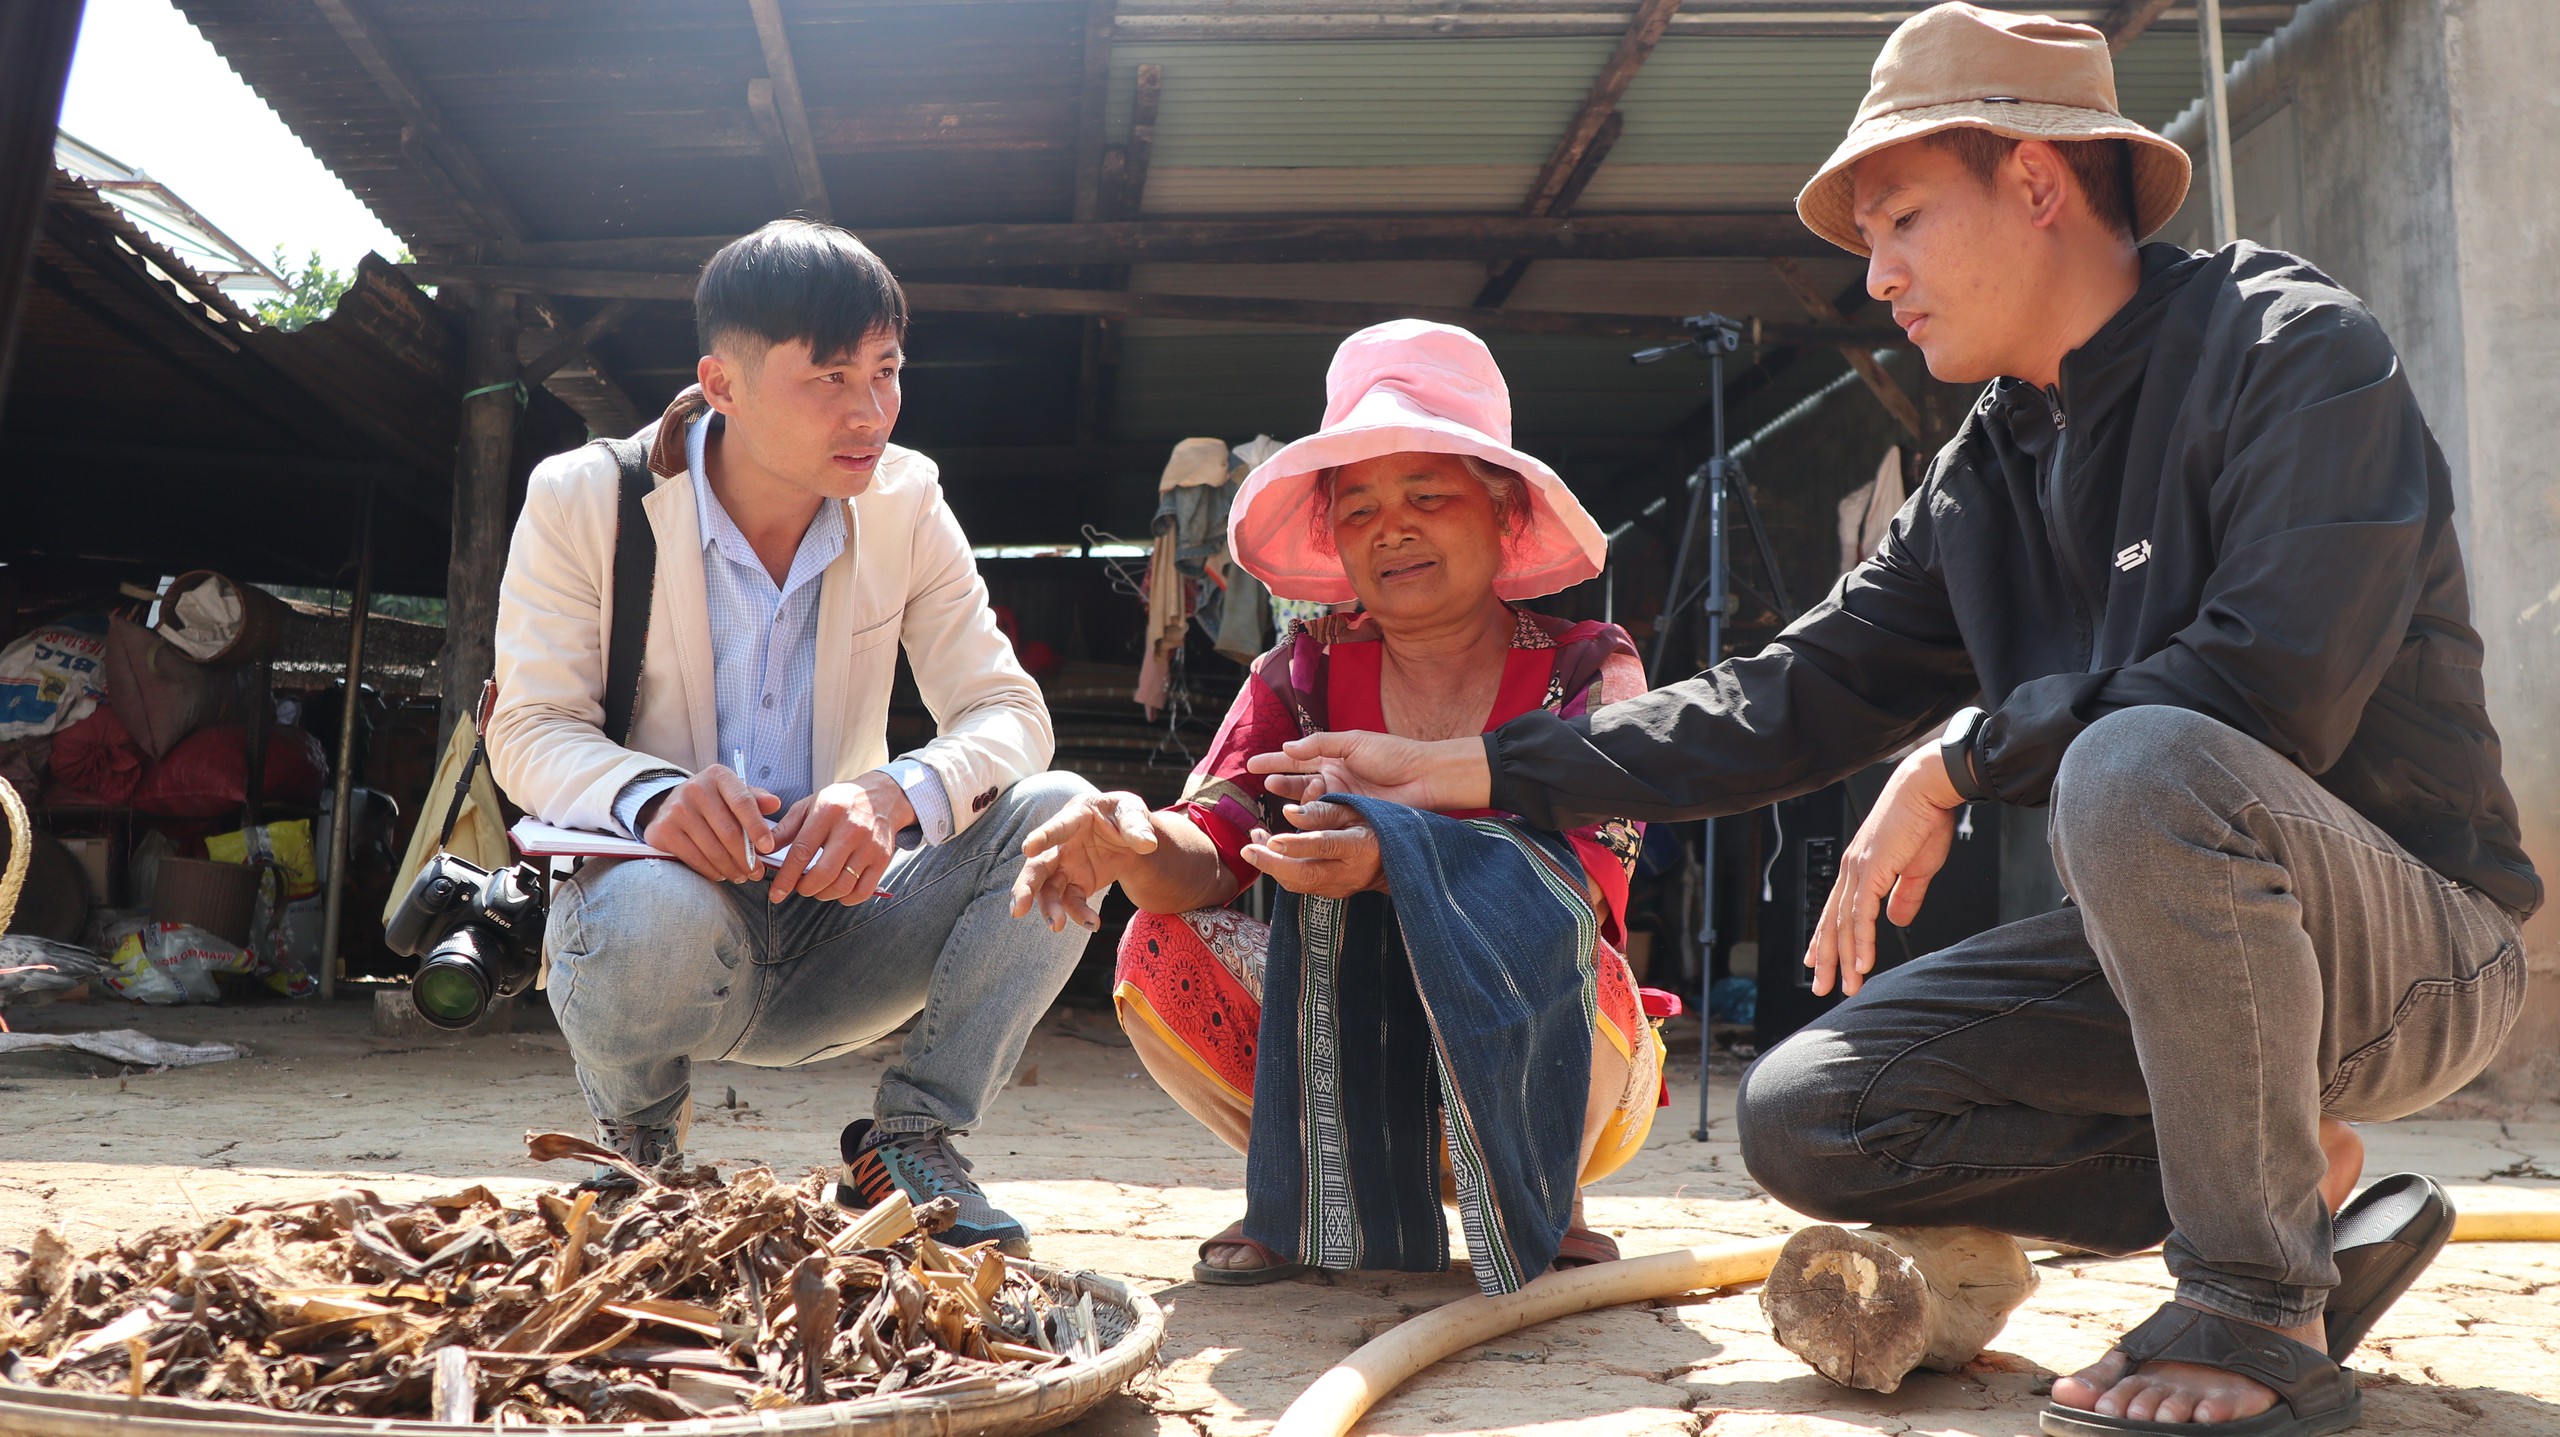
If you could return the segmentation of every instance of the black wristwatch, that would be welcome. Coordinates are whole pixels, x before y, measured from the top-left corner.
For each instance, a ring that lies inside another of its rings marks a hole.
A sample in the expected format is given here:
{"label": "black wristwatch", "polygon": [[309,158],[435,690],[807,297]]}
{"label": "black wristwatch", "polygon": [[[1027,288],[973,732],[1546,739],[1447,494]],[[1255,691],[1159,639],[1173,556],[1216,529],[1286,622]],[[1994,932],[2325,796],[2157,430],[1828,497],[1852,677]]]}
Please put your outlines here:
{"label": "black wristwatch", "polygon": [[1955,714],[1945,730],[1940,743],[1940,755],[1949,780],[1961,798],[1968,802],[1991,801],[1994,797],[1982,780],[1975,754],[1977,735],[1987,715],[1982,708],[1969,706]]}

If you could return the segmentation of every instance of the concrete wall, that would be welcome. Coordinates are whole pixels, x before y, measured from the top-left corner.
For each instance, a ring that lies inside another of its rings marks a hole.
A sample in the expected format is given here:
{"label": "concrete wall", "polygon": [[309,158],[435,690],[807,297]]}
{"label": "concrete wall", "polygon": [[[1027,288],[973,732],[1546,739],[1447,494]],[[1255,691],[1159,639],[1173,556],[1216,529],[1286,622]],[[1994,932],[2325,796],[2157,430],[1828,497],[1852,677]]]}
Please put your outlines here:
{"label": "concrete wall", "polygon": [[[2560,86],[2560,7],[2549,0],[2313,0],[2290,26],[2235,69],[2230,88],[2241,233],[2299,252],[2366,299],[2392,335],[2454,475],[2462,534],[2472,573],[2475,621],[2485,641],[2491,713],[2505,742],[2505,772],[2523,813],[2527,844],[2548,881],[2560,888],[2560,466],[2560,292],[2549,279],[2560,267]],[[2560,1097],[2560,904],[2527,927],[2535,985],[2506,1054],[2467,1096],[2498,1105]],[[2167,235],[2201,245],[2206,229],[2202,184]],[[2190,110],[2169,132],[2200,155],[2201,116]]]}

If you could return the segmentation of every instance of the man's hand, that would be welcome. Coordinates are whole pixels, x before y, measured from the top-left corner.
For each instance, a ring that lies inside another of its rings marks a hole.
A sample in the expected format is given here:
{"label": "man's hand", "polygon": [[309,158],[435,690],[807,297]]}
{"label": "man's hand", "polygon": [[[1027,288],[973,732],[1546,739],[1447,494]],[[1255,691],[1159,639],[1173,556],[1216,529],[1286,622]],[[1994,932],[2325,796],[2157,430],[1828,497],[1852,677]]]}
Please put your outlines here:
{"label": "man's hand", "polygon": [[1099,929],[1102,892],[1159,849],[1160,840],[1146,803],[1132,792],[1108,792],[1078,797],[1032,833],[1022,845],[1027,858],[1012,889],[1012,914],[1019,919],[1037,908],[1054,933],[1071,923],[1088,930]]}
{"label": "man's hand", "polygon": [[1484,808],[1489,798],[1490,780],[1481,739],[1469,737],[1428,743],[1367,731],[1325,732],[1286,743],[1280,752],[1254,755],[1247,765],[1253,773],[1269,775],[1268,790],[1286,799],[1305,802],[1333,792],[1380,798],[1418,809],[1440,811]]}
{"label": "man's hand", "polygon": [[748,846],[752,843],[757,853],[769,851],[776,841],[766,815],[780,808],[778,796],[752,788],[743,778],[724,766],[712,765],[652,799],[639,811],[640,835],[644,842],[676,857],[696,873],[718,882],[744,882],[762,874],[762,864],[749,861]]}
{"label": "man's hand", "polygon": [[1345,898],[1364,891],[1387,891],[1382,855],[1376,835],[1349,806],[1317,802],[1289,806],[1288,815],[1304,832],[1274,835],[1258,828],[1240,854],[1287,890],[1309,897]]}
{"label": "man's hand", "polygon": [[775,827],[776,841],[790,845],[790,851],[769,886],[769,900],[776,904],[795,894],[853,905],[870,900],[896,849],[898,832],[916,821],[912,806],[899,785],[886,773],[874,769],[849,782],[830,785],[791,807]]}
{"label": "man's hand", "polygon": [[1813,971],[1812,992],[1829,994],[1836,980],[1842,992],[1855,995],[1875,965],[1875,919],[1880,910],[1898,926],[1906,926],[1917,916],[1930,881],[1946,862],[1956,827],[1955,811],[1965,804],[1946,775],[1938,747],[1929,744],[1902,761],[1847,849],[1804,962]]}

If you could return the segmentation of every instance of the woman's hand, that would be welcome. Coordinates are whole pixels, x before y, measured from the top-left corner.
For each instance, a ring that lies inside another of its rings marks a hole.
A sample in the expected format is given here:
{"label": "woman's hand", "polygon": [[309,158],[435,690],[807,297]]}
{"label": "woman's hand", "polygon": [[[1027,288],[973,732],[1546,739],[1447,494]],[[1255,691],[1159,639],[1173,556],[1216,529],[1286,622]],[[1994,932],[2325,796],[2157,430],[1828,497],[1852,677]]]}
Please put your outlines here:
{"label": "woman's hand", "polygon": [[1964,802],[1947,777],[1938,747],[1929,744],[1902,761],[1845,852],[1804,963],[1813,970],[1812,992],[1827,995],[1836,983],[1844,994],[1856,994],[1875,963],[1875,922],[1879,912],[1905,927],[1917,916],[1930,881],[1948,859],[1956,826],[1955,812]]}
{"label": "woman's hand", "polygon": [[1287,814],[1304,832],[1275,835],[1257,828],[1241,856],[1286,889],[1306,897],[1345,898],[1364,891],[1387,891],[1382,855],[1376,835],[1349,806],[1321,803],[1291,805]]}
{"label": "woman's hand", "polygon": [[1159,838],[1146,803],[1132,792],[1108,792],[1079,797],[1034,831],[1022,845],[1027,858],[1012,888],[1012,915],[1022,918],[1036,907],[1055,933],[1071,922],[1090,931],[1100,926],[1100,901],[1105,890],[1158,850]]}

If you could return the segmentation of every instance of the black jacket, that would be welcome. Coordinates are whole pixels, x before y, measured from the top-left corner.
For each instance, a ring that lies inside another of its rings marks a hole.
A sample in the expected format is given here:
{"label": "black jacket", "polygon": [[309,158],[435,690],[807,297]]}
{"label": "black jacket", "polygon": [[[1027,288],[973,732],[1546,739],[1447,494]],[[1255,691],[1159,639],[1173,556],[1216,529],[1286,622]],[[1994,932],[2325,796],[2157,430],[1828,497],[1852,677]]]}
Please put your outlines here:
{"label": "black jacket", "polygon": [[1761,652],[1572,722],[1534,713],[1487,735],[1494,806],[1555,829],[1607,815],[1676,820],[1737,812],[1817,788],[1909,746],[1979,694],[1978,772],[2000,800],[2043,805],[2066,748],[2100,716],[2129,706],[2168,705],[2208,714],[2283,753],[2431,867],[2523,915],[2541,903],[2484,705],[2481,640],[2472,628],[2447,468],[2382,329],[2357,299],[2300,259],[2242,242],[2214,255],[2146,245],[2138,294],[2063,364],[2055,392],[2004,379],[1990,386],[1869,559]]}

